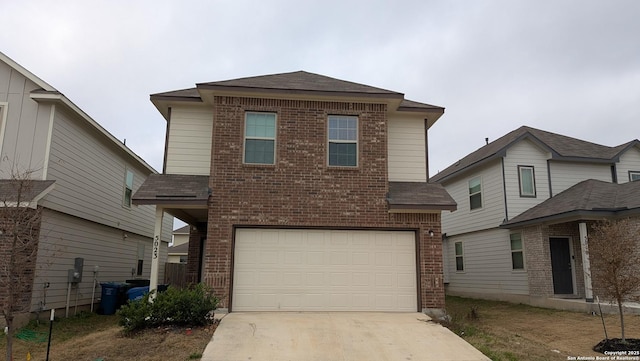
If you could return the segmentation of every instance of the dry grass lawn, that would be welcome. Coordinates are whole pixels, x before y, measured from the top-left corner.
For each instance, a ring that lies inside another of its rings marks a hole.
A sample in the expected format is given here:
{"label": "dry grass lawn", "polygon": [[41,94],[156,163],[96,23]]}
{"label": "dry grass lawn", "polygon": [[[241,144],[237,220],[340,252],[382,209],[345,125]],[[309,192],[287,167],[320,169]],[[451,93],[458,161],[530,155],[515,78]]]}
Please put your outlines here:
{"label": "dry grass lawn", "polygon": [[[494,360],[567,360],[569,356],[605,356],[592,351],[592,347],[605,338],[601,318],[584,313],[546,309],[508,303],[452,297],[447,297],[447,311],[452,317],[455,331],[459,334],[463,333],[463,338]],[[640,315],[625,315],[626,333],[627,338],[640,338]],[[620,338],[619,315],[605,315],[605,322],[609,338]],[[470,317],[472,308],[476,310],[477,319]]]}
{"label": "dry grass lawn", "polygon": [[[50,361],[77,360],[85,360],[89,361],[100,360],[108,361],[129,360],[149,361],[164,360],[198,360],[207,344],[211,340],[215,327],[187,329],[186,328],[158,329],[147,330],[131,336],[124,336],[121,329],[117,324],[118,316],[84,315],[84,317],[71,318],[67,320],[57,320],[54,324],[50,354]],[[14,360],[25,360],[28,351],[32,360],[45,360],[47,343],[16,339],[14,343]],[[30,328],[42,333],[45,337],[48,333],[48,322],[39,326]],[[4,359],[6,348],[6,341],[3,336],[0,340],[0,359]]]}
{"label": "dry grass lawn", "polygon": [[[604,337],[600,317],[582,313],[545,309],[507,303],[452,297],[447,297],[447,309],[453,320],[453,330],[493,360],[567,360],[567,356],[601,356],[590,349]],[[117,324],[117,316],[85,315],[55,322],[50,360],[55,361],[70,360],[103,361],[132,360],[148,361],[157,360],[198,360],[212,336],[216,327],[192,329],[189,333],[185,328],[159,329],[148,330],[129,337],[124,336]],[[14,341],[14,360],[24,360],[29,351],[33,361],[46,359],[46,342],[18,340]],[[640,339],[640,316],[626,315],[627,337]],[[610,338],[620,337],[619,320],[617,315],[607,315],[605,319]],[[35,328],[45,339],[48,331],[48,321]],[[0,359],[4,359],[6,340],[0,335]],[[477,315],[476,319],[468,318],[473,308]]]}

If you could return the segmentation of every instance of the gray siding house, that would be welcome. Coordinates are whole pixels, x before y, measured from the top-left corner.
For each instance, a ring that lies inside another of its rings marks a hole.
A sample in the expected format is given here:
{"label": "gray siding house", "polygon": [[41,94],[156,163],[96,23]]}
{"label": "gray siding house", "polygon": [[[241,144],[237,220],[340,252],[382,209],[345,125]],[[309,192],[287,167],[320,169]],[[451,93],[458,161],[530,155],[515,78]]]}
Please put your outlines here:
{"label": "gray siding house", "polygon": [[442,213],[444,273],[447,294],[507,300],[545,306],[586,308],[599,292],[598,286],[592,283],[587,241],[590,226],[594,221],[622,217],[637,217],[640,212],[640,155],[640,143],[637,139],[615,147],[610,147],[523,126],[468,155],[431,178],[430,182],[441,183],[459,205],[456,211]]}
{"label": "gray siding house", "polygon": [[[37,192],[31,197],[29,207],[42,209],[37,256],[33,271],[33,288],[28,300],[30,312],[87,305],[91,302],[94,286],[94,277],[100,282],[149,277],[155,214],[154,206],[136,206],[131,203],[132,195],[150,174],[157,174],[155,170],[57,90],[0,52],[0,179],[3,201],[11,197],[9,185],[12,181],[12,174],[29,172]],[[74,268],[76,258],[83,258],[83,269],[80,282],[72,284],[69,298],[68,270]],[[162,234],[160,258],[164,261],[170,236],[171,217],[165,218],[167,232]],[[95,290],[99,301],[100,285]]]}

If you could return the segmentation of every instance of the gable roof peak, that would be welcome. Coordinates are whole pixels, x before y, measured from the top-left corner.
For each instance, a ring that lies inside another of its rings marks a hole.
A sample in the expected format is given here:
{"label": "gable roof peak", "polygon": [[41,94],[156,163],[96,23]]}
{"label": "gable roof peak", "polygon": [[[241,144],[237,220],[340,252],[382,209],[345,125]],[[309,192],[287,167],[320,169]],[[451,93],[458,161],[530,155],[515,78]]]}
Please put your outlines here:
{"label": "gable roof peak", "polygon": [[496,158],[503,156],[509,147],[519,141],[530,137],[537,145],[551,153],[552,158],[558,160],[569,160],[583,162],[615,162],[623,151],[630,147],[634,141],[615,147],[611,147],[550,132],[523,125],[490,143],[469,154],[430,179],[433,182],[441,182],[459,173]]}
{"label": "gable roof peak", "polygon": [[298,71],[272,74],[218,81],[195,84],[198,89],[238,90],[279,91],[292,91],[311,92],[334,93],[342,93],[383,96],[386,97],[403,99],[405,94],[385,89],[379,88],[309,72],[302,70]]}

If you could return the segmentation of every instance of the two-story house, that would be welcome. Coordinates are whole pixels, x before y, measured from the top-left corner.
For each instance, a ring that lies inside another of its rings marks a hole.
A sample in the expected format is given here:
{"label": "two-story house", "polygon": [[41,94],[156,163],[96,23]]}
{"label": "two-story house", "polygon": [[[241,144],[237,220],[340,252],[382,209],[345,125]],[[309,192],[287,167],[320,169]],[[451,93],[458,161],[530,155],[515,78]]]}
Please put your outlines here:
{"label": "two-story house", "polygon": [[455,204],[442,187],[428,183],[427,131],[444,113],[441,107],[406,100],[400,93],[301,71],[197,84],[195,88],[153,94],[150,99],[167,121],[164,174],[151,175],[134,196],[134,203],[154,205],[191,225],[187,270],[191,282],[204,281],[222,298],[222,307],[234,311],[280,310],[285,311],[355,310],[368,311],[415,311],[442,309],[444,305],[440,216],[442,209],[455,209]]}
{"label": "two-story house", "polygon": [[[591,222],[607,218],[637,216],[640,212],[640,182],[632,182],[640,179],[640,143],[637,139],[613,148],[523,126],[473,152],[434,176],[429,180],[442,184],[458,204],[458,210],[442,215],[446,287],[449,294],[508,300],[544,306],[568,307],[572,304],[584,309],[598,292],[598,285],[592,285],[587,241]],[[579,302],[558,301],[567,298],[584,300]]]}
{"label": "two-story house", "polygon": [[[132,195],[149,175],[157,173],[154,169],[57,90],[0,52],[0,206],[5,207],[22,206],[40,210],[41,214],[36,224],[32,224],[37,240],[37,249],[31,251],[25,275],[30,275],[33,285],[23,298],[25,314],[56,308],[86,306],[100,298],[100,286],[93,282],[118,281],[135,278],[149,278],[155,211],[153,206],[135,206],[131,203]],[[16,204],[16,177],[28,173],[30,190],[24,194],[20,204]],[[170,238],[171,217],[166,217],[167,232],[163,234],[160,244],[162,260],[166,257],[166,246]],[[1,232],[0,255],[9,255],[12,244],[7,233]]]}

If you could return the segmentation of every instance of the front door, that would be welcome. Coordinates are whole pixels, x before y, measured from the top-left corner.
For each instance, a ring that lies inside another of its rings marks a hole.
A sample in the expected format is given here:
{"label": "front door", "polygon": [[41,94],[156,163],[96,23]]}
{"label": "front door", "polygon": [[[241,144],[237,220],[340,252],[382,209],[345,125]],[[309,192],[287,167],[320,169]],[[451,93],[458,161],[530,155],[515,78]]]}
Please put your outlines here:
{"label": "front door", "polygon": [[569,242],[569,238],[563,237],[550,237],[550,248],[553,280],[554,294],[573,294],[573,286],[572,273],[571,256]]}

